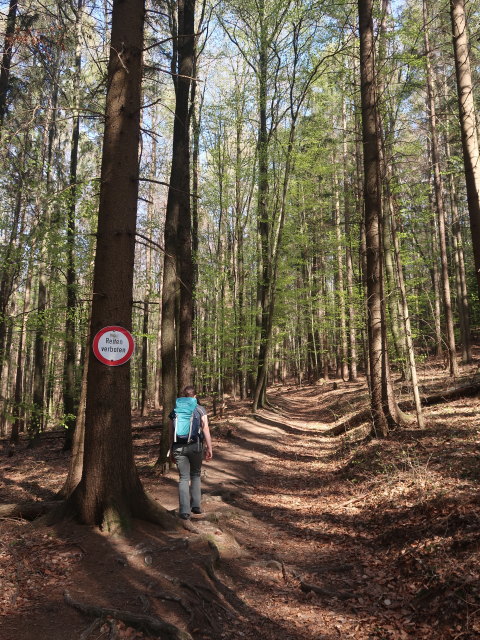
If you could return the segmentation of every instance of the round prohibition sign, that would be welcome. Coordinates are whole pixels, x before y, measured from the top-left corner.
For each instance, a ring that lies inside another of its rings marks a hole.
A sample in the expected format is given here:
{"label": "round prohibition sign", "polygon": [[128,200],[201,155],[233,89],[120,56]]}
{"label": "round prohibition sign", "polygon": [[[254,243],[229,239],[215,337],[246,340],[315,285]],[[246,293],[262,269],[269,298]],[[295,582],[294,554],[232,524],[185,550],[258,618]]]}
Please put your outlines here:
{"label": "round prohibition sign", "polygon": [[94,338],[92,347],[95,357],[102,363],[108,366],[118,366],[127,362],[133,354],[135,345],[134,340],[130,332],[122,327],[118,326],[107,326],[99,331]]}

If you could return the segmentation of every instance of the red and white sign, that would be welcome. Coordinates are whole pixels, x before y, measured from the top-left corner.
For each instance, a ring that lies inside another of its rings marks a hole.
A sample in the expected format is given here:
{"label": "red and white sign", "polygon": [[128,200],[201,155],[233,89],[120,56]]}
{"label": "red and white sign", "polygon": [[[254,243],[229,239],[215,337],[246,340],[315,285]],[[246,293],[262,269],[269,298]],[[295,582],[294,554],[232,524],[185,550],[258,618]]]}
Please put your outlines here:
{"label": "red and white sign", "polygon": [[133,354],[135,345],[134,340],[130,332],[122,327],[116,326],[107,326],[99,331],[96,335],[93,341],[93,351],[98,360],[104,364],[110,366],[118,366],[127,362]]}

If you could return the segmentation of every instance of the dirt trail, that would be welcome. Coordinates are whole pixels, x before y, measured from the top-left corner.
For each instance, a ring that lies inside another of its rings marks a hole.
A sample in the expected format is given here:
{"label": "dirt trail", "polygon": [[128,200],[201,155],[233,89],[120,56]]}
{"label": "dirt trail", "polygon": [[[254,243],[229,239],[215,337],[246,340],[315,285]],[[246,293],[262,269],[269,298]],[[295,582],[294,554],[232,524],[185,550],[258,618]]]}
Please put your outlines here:
{"label": "dirt trail", "polygon": [[[140,631],[111,619],[88,631],[94,617],[84,615],[64,602],[65,589],[75,601],[152,616],[189,631],[194,640],[322,640],[453,639],[472,640],[480,638],[478,577],[478,462],[479,448],[478,399],[470,398],[429,410],[426,431],[403,430],[385,442],[371,441],[356,447],[344,439],[325,436],[336,420],[363,407],[366,393],[363,386],[342,384],[334,392],[331,386],[272,390],[269,397],[278,409],[251,416],[246,404],[229,406],[226,419],[213,420],[214,459],[203,467],[204,515],[191,519],[196,531],[159,532],[157,527],[139,522],[127,541],[70,522],[51,528],[11,520],[0,524],[0,640],[78,640],[168,637]],[[15,459],[0,458],[0,500],[7,502],[28,498],[47,498],[62,484],[68,459],[55,441],[44,440],[39,450],[20,449]],[[160,477],[153,469],[158,435],[150,420],[138,419],[134,434],[137,463],[145,486],[167,509],[177,508],[177,477],[174,471]]]}

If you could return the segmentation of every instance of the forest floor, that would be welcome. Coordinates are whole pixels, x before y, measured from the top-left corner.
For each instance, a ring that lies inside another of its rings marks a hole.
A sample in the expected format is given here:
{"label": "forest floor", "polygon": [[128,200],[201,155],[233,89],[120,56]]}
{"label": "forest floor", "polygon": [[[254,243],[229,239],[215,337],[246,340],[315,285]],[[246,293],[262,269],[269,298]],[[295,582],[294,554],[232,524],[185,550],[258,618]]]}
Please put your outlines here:
{"label": "forest floor", "polygon": [[[185,638],[180,632],[153,632],[152,619],[166,621],[198,640],[289,640],[386,639],[471,640],[480,638],[480,424],[478,395],[427,407],[425,430],[412,427],[393,431],[387,440],[365,439],[362,427],[341,436],[331,436],[333,426],[368,406],[365,383],[347,383],[335,380],[308,386],[273,387],[268,396],[274,408],[253,418],[247,403],[228,401],[224,417],[211,418],[215,458],[203,467],[204,515],[192,518],[193,529],[163,532],[153,525],[138,521],[129,538],[114,537],[70,521],[53,527],[12,518],[0,521],[0,640],[73,640]],[[64,482],[69,456],[61,451],[61,432],[47,432],[36,449],[27,449],[25,441],[11,459],[0,451],[0,501],[4,503],[50,499]],[[162,477],[155,470],[159,415],[135,419],[134,438],[138,468],[147,490],[169,510],[177,507],[177,476],[174,469]],[[475,365],[462,367],[461,378],[452,383],[440,362],[427,361],[421,370],[422,395],[438,394],[480,379],[478,350]],[[146,625],[140,632],[138,615],[149,616]],[[103,609],[78,610],[79,604]]]}

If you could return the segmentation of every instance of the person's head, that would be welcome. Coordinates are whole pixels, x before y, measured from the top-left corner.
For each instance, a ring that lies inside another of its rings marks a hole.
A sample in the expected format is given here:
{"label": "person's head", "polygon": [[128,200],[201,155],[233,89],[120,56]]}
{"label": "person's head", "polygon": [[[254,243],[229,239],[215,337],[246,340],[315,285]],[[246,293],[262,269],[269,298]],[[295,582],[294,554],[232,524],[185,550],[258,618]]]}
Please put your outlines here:
{"label": "person's head", "polygon": [[183,390],[183,395],[186,397],[194,397],[196,396],[196,392],[194,387],[191,385],[187,385]]}

